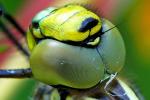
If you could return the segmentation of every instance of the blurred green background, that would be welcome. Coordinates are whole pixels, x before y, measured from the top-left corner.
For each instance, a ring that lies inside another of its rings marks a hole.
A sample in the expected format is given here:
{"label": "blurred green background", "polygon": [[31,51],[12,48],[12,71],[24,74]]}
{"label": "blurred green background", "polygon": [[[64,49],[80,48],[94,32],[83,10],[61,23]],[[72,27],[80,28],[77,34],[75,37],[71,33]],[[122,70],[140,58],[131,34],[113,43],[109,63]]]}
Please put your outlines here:
{"label": "blurred green background", "polygon": [[[122,34],[123,38],[125,42],[126,50],[126,60],[124,69],[121,73],[129,80],[133,80],[132,84],[135,84],[139,89],[142,94],[146,100],[150,100],[150,92],[149,94],[150,86],[149,88],[150,80],[149,76],[150,74],[150,12],[149,14],[150,8],[150,1],[148,0],[107,0],[109,1],[103,0],[91,0],[92,4],[96,6],[96,8],[102,11],[103,16],[107,18],[117,25],[118,28]],[[10,13],[19,19],[22,19],[18,17],[22,17],[24,13],[24,18],[28,17],[30,18],[28,21],[32,18],[30,14],[29,16],[29,11],[25,11],[25,9],[32,7],[31,4],[35,5],[39,3],[44,6],[48,6],[47,2],[50,2],[51,5],[58,2],[60,0],[48,0],[44,1],[40,0],[39,1],[33,0],[0,0],[1,4],[5,7],[6,11]],[[29,92],[30,88],[33,88],[35,84],[33,80],[29,80],[31,81],[26,81],[26,82],[19,91],[23,91],[22,95],[24,95],[22,99],[23,100],[27,100],[28,97],[25,97],[29,94],[25,94]],[[24,25],[23,23],[30,23],[28,22],[24,22],[20,20],[18,21],[21,22],[24,27],[25,30],[28,24]],[[39,10],[39,6],[35,6],[37,7],[32,10],[37,9]],[[11,100],[20,100],[16,98]]]}

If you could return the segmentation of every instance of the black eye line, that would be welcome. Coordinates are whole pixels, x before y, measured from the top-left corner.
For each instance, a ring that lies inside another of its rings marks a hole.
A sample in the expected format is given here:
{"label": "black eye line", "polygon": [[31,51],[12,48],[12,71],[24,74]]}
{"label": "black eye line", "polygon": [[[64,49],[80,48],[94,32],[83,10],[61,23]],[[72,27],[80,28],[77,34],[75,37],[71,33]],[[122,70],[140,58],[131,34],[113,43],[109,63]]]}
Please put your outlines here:
{"label": "black eye line", "polygon": [[[91,36],[90,35],[90,31],[88,36],[85,40],[81,41],[70,41],[72,40],[62,41],[58,40],[52,37],[50,37],[44,36],[44,35],[40,29],[40,32],[43,37],[44,38],[38,38],[34,36],[33,32],[32,33],[37,43],[38,43],[42,40],[47,39],[51,39],[65,43],[76,46],[86,47],[89,48],[93,48],[97,46],[98,45],[87,45],[87,43],[94,40],[98,37],[101,37],[102,34],[104,34],[104,32],[102,32],[102,26],[101,28],[98,32]],[[91,30],[92,29],[88,30],[91,31]],[[31,29],[33,28],[29,28]],[[32,31],[34,30],[30,30]]]}
{"label": "black eye line", "polygon": [[[47,37],[42,34],[42,31],[41,33],[43,37],[44,38],[39,39],[41,38],[36,38],[34,35],[34,37],[36,40],[38,44],[41,40],[46,39],[51,39],[59,41],[65,43],[76,46],[78,46],[90,48],[94,48],[98,45],[87,45],[88,42],[92,40],[94,40],[98,37],[102,37],[100,36],[107,32],[115,28],[116,26],[113,27],[103,32],[102,29],[103,31],[103,25],[100,30],[98,32],[91,36],[89,35],[85,40],[77,42],[69,40],[65,41],[61,41],[56,39],[52,37]],[[90,34],[90,33],[89,32],[89,34]]]}
{"label": "black eye line", "polygon": [[[47,39],[51,39],[62,42],[62,43],[66,43],[70,45],[77,46],[79,46],[89,48],[94,48],[98,46],[96,45],[87,45],[88,42],[92,40],[94,40],[98,37],[100,37],[105,33],[115,28],[116,26],[113,27],[103,32],[102,29],[103,31],[103,25],[100,30],[96,33],[94,35],[90,36],[90,32],[89,31],[89,35],[85,40],[77,42],[69,40],[65,41],[61,41],[56,39],[52,37],[48,37],[44,36],[42,32],[41,33],[41,29],[40,32],[43,37],[44,38],[38,38],[33,35],[35,39],[35,40],[38,44],[41,40]],[[32,30],[30,30],[32,33],[33,34]]]}
{"label": "black eye line", "polygon": [[102,32],[101,28],[98,32],[91,36],[89,34],[88,38],[85,39],[85,40],[77,42],[73,41],[60,41],[71,45],[84,47],[89,48],[93,48],[97,46],[98,45],[87,45],[87,43],[91,40],[93,40],[97,38],[97,37],[101,37]]}
{"label": "black eye line", "polygon": [[[62,42],[63,43],[70,44],[71,45],[84,47],[89,48],[93,48],[97,46],[98,45],[87,45],[87,43],[91,40],[93,40],[97,38],[98,37],[102,37],[100,36],[104,33],[102,33],[102,29],[101,28],[98,32],[91,36],[89,34],[88,38],[84,39],[86,40],[80,41],[78,42],[69,40],[65,41],[61,41],[56,39],[52,37],[46,37],[46,36],[42,38],[36,38],[35,36],[35,38],[38,44],[41,40],[47,39],[51,39]],[[42,32],[41,33],[42,35]]]}

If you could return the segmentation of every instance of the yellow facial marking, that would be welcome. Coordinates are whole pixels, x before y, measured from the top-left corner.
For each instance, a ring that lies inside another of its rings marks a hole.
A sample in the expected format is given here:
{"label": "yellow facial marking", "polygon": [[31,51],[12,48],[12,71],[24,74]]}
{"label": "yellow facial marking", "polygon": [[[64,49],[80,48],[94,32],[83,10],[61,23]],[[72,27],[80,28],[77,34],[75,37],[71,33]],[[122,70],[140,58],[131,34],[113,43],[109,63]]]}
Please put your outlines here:
{"label": "yellow facial marking", "polygon": [[[93,12],[89,11],[84,8],[80,6],[76,6],[71,5],[73,6],[68,6],[57,10],[52,14],[48,16],[42,20],[40,22],[40,26],[42,33],[44,33],[45,36],[54,38],[61,41],[82,41],[86,39],[89,35],[92,35],[96,33],[100,30],[101,26],[101,22],[99,17],[95,14]],[[80,32],[78,31],[81,26],[82,22],[88,18],[90,18],[90,17],[98,20],[98,24],[96,26],[89,30],[85,32]]]}
{"label": "yellow facial marking", "polygon": [[93,45],[91,46],[97,45],[100,41],[100,37],[97,37],[94,41],[86,43],[89,45]]}

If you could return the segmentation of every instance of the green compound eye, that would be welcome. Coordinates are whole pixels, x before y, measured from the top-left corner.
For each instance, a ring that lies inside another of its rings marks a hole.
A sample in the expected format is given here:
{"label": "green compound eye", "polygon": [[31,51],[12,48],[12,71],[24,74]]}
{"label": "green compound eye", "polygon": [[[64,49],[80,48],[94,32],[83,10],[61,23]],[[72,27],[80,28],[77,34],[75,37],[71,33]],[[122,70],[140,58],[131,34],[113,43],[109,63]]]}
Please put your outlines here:
{"label": "green compound eye", "polygon": [[100,79],[103,79],[104,75],[104,66],[102,62],[102,60],[99,56],[96,50],[97,49],[91,49],[83,48],[66,44],[55,40],[47,39],[40,42],[34,49],[31,56],[30,62],[33,73],[36,76],[34,77],[48,84],[57,85],[63,85],[75,88],[87,88],[92,86],[98,83]]}
{"label": "green compound eye", "polygon": [[[27,38],[29,39],[28,40],[32,41],[27,43],[29,43],[28,46],[34,39],[34,46],[31,45],[32,46],[32,50],[30,60],[30,64],[34,77],[42,82],[46,83],[50,85],[61,85],[71,87],[73,88],[84,89],[92,87],[99,83],[100,81],[105,80],[105,78],[109,75],[106,73],[113,74],[119,72],[122,68],[124,63],[125,57],[125,49],[123,40],[117,28],[116,27],[112,29],[111,28],[115,26],[112,23],[105,19],[101,19],[102,24],[99,23],[100,18],[97,18],[97,15],[93,15],[93,13],[91,13],[87,12],[84,8],[74,5],[75,6],[71,5],[72,6],[68,9],[63,9],[66,7],[62,8],[63,12],[60,10],[57,11],[61,11],[61,14],[67,12],[65,11],[70,11],[74,6],[79,9],[83,9],[83,15],[90,16],[95,16],[93,17],[97,19],[97,24],[92,24],[92,34],[96,34],[97,29],[101,28],[103,34],[98,34],[98,36],[96,35],[97,37],[94,41],[98,41],[95,46],[96,47],[89,48],[91,47],[82,47],[82,45],[72,45],[65,42],[60,39],[64,38],[62,33],[58,33],[59,35],[58,37],[57,35],[57,31],[56,33],[51,29],[53,33],[54,37],[39,38],[40,42],[38,42],[32,37]],[[78,21],[78,25],[75,21],[68,22],[72,25],[76,24],[78,26],[76,33],[73,29],[73,32],[79,36],[75,38],[81,39],[85,37],[80,36],[80,34],[82,35],[83,33],[77,33],[82,24],[83,21]],[[44,25],[45,20],[46,21],[50,21],[48,20],[53,14],[48,17],[48,19],[43,18],[41,22],[40,20],[40,25]],[[41,27],[45,29],[44,31],[41,29],[42,32],[46,32],[47,35],[50,31],[50,30],[47,31],[43,26]],[[87,30],[90,26],[90,24],[86,24],[85,26]],[[30,32],[29,36],[34,34],[34,32]],[[66,32],[70,32],[67,30],[62,30]],[[90,15],[86,15],[85,13],[92,14]],[[55,16],[59,16],[58,12]],[[95,21],[88,21],[92,23]],[[66,39],[70,38],[68,35]],[[66,21],[66,26],[68,21]],[[94,43],[90,42],[93,44],[92,45],[96,43]],[[96,40],[98,37],[99,39],[97,40]],[[44,26],[47,27],[49,26]],[[81,42],[83,41],[78,41]]]}
{"label": "green compound eye", "polygon": [[[109,21],[105,19],[103,20],[102,31],[106,33],[104,33],[101,37],[101,42],[99,46],[97,47],[100,53],[106,68],[109,73],[112,73],[119,72],[122,68],[124,64],[125,58],[125,49],[124,42],[120,33],[116,27]],[[107,31],[108,32],[106,32],[104,31]],[[110,28],[111,30],[109,30]],[[108,30],[110,31],[108,31],[106,30]],[[114,29],[111,29],[112,28]]]}

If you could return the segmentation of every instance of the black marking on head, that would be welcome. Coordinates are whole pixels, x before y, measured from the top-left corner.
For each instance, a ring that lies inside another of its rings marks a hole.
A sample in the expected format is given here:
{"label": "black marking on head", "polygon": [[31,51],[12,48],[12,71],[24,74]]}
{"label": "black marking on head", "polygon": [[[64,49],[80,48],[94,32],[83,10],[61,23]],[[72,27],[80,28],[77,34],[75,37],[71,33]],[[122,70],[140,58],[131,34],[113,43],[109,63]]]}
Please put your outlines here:
{"label": "black marking on head", "polygon": [[39,22],[35,21],[33,22],[32,23],[32,27],[37,29],[38,27],[39,29]]}
{"label": "black marking on head", "polygon": [[87,32],[85,31],[89,30],[98,24],[98,20],[91,17],[86,19],[82,22],[80,29],[77,31],[82,32]]}

